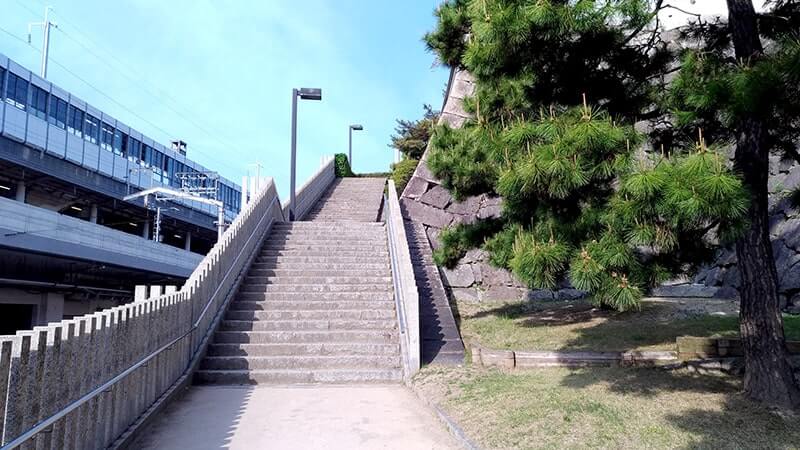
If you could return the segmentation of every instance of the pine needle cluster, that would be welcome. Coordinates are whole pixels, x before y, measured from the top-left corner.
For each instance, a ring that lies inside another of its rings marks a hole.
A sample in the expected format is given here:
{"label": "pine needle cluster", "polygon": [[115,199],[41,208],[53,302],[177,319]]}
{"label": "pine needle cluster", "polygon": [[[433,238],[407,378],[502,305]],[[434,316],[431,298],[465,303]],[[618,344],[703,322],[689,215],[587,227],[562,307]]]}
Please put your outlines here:
{"label": "pine needle cluster", "polygon": [[[654,19],[653,2],[645,0],[474,0],[446,2],[438,12],[438,28],[425,39],[444,62],[465,67],[476,76],[476,93],[463,104],[475,116],[460,129],[440,126],[433,132],[428,166],[457,199],[484,193],[503,196],[503,218],[486,233],[470,233],[463,226],[443,232],[443,248],[438,251],[440,264],[459,258],[470,245],[481,245],[490,253],[492,263],[510,270],[532,288],[558,288],[567,279],[574,287],[590,292],[595,303],[621,310],[636,309],[645,290],[710,258],[717,243],[737,235],[747,209],[747,194],[717,148],[708,148],[699,134],[695,143],[647,152],[649,141],[632,127],[641,117],[664,115],[668,105],[660,99],[670,54],[650,28]],[[462,40],[453,38],[460,31]]]}

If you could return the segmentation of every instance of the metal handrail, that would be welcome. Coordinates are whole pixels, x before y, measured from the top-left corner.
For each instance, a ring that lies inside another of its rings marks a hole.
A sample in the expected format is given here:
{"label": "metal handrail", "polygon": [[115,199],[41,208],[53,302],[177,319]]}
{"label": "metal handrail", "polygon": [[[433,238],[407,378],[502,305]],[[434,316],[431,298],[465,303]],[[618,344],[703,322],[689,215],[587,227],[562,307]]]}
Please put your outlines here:
{"label": "metal handrail", "polygon": [[[390,260],[392,271],[393,284],[395,292],[395,300],[399,318],[400,326],[400,333],[405,336],[407,325],[405,316],[403,283],[399,273],[399,263],[397,253],[394,227],[391,220],[386,220],[389,238],[389,248]],[[384,195],[384,201],[387,209],[391,209],[389,203],[388,195]]]}
{"label": "metal handrail", "polygon": [[[104,392],[113,389],[114,385],[163,352],[169,349],[179,341],[185,338],[195,331],[221,288],[221,282],[208,301],[195,322],[185,333],[169,342],[108,381],[71,403],[61,410],[35,425],[24,433],[7,444],[1,447],[0,450],[8,450],[16,448],[46,429],[71,412]],[[228,277],[242,255],[240,251],[222,279]],[[277,194],[267,207],[266,211],[271,210],[278,199]],[[243,247],[246,247],[257,233],[253,232],[248,238]],[[266,213],[259,221],[255,228],[257,230],[266,217]],[[273,224],[275,219],[271,218],[267,228]],[[189,364],[194,359],[190,358]]]}

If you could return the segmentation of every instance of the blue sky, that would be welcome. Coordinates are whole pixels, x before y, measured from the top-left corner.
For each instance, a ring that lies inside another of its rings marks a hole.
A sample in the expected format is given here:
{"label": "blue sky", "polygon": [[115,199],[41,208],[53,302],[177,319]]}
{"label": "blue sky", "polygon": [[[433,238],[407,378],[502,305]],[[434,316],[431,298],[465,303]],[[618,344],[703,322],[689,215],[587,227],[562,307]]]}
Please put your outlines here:
{"label": "blue sky", "polygon": [[[237,182],[257,162],[263,164],[262,174],[274,176],[283,198],[288,192],[291,88],[296,87],[322,87],[323,102],[301,102],[299,110],[298,157],[299,184],[317,169],[321,156],[346,151],[348,124],[363,123],[365,131],[354,134],[354,167],[359,172],[386,171],[394,156],[387,145],[397,118],[418,118],[425,102],[440,108],[448,71],[434,65],[434,56],[426,51],[420,37],[435,24],[433,11],[440,0],[299,0],[295,1],[117,0],[3,0],[0,21],[0,51],[38,73],[41,55],[37,50],[6,33],[26,39],[28,23],[42,20],[45,5],[51,5],[59,29],[52,32],[48,79],[167,146],[172,137],[187,140],[189,157]],[[41,30],[33,29],[33,47],[41,48]]]}

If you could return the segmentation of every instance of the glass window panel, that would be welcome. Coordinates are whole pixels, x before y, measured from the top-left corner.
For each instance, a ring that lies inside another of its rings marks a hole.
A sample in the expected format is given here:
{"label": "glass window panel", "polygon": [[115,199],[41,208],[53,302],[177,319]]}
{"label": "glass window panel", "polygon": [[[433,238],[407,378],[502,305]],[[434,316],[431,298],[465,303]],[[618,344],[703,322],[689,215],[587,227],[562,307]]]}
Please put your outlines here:
{"label": "glass window panel", "polygon": [[44,89],[31,85],[31,96],[29,104],[30,109],[29,111],[38,118],[45,120],[47,119],[47,100],[48,94]]}
{"label": "glass window panel", "polygon": [[110,125],[104,122],[101,123],[100,143],[100,147],[107,150],[111,151],[113,146],[114,128]]}
{"label": "glass window panel", "polygon": [[6,91],[6,102],[20,109],[25,109],[26,107],[28,90],[28,82],[13,73],[8,73],[8,83]]}
{"label": "glass window panel", "polygon": [[96,118],[90,114],[85,114],[85,139],[97,145],[99,138],[100,121]]}
{"label": "glass window panel", "polygon": [[48,122],[64,129],[66,126],[68,106],[66,102],[53,94],[50,98],[50,105],[48,117]]}
{"label": "glass window panel", "polygon": [[0,67],[0,97],[3,97],[5,94],[5,88],[4,90],[5,84],[5,75],[6,71],[4,68]]}
{"label": "glass window panel", "polygon": [[68,109],[67,128],[68,131],[78,136],[83,137],[84,112],[73,105],[69,105]]}
{"label": "glass window panel", "polygon": [[113,137],[113,142],[112,144],[114,153],[118,155],[124,156],[124,151],[125,135],[119,130],[114,130]]}

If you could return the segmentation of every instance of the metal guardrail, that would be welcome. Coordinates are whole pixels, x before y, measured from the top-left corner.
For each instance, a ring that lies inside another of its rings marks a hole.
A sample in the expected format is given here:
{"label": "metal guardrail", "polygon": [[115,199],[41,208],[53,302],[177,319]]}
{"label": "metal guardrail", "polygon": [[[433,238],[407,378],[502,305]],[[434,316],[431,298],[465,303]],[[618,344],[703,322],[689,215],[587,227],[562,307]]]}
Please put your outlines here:
{"label": "metal guardrail", "polygon": [[413,269],[408,242],[394,182],[389,179],[385,203],[387,230],[394,291],[401,337],[401,349],[403,354],[405,378],[409,378],[418,372],[421,364],[421,351],[419,309],[419,296]]}

